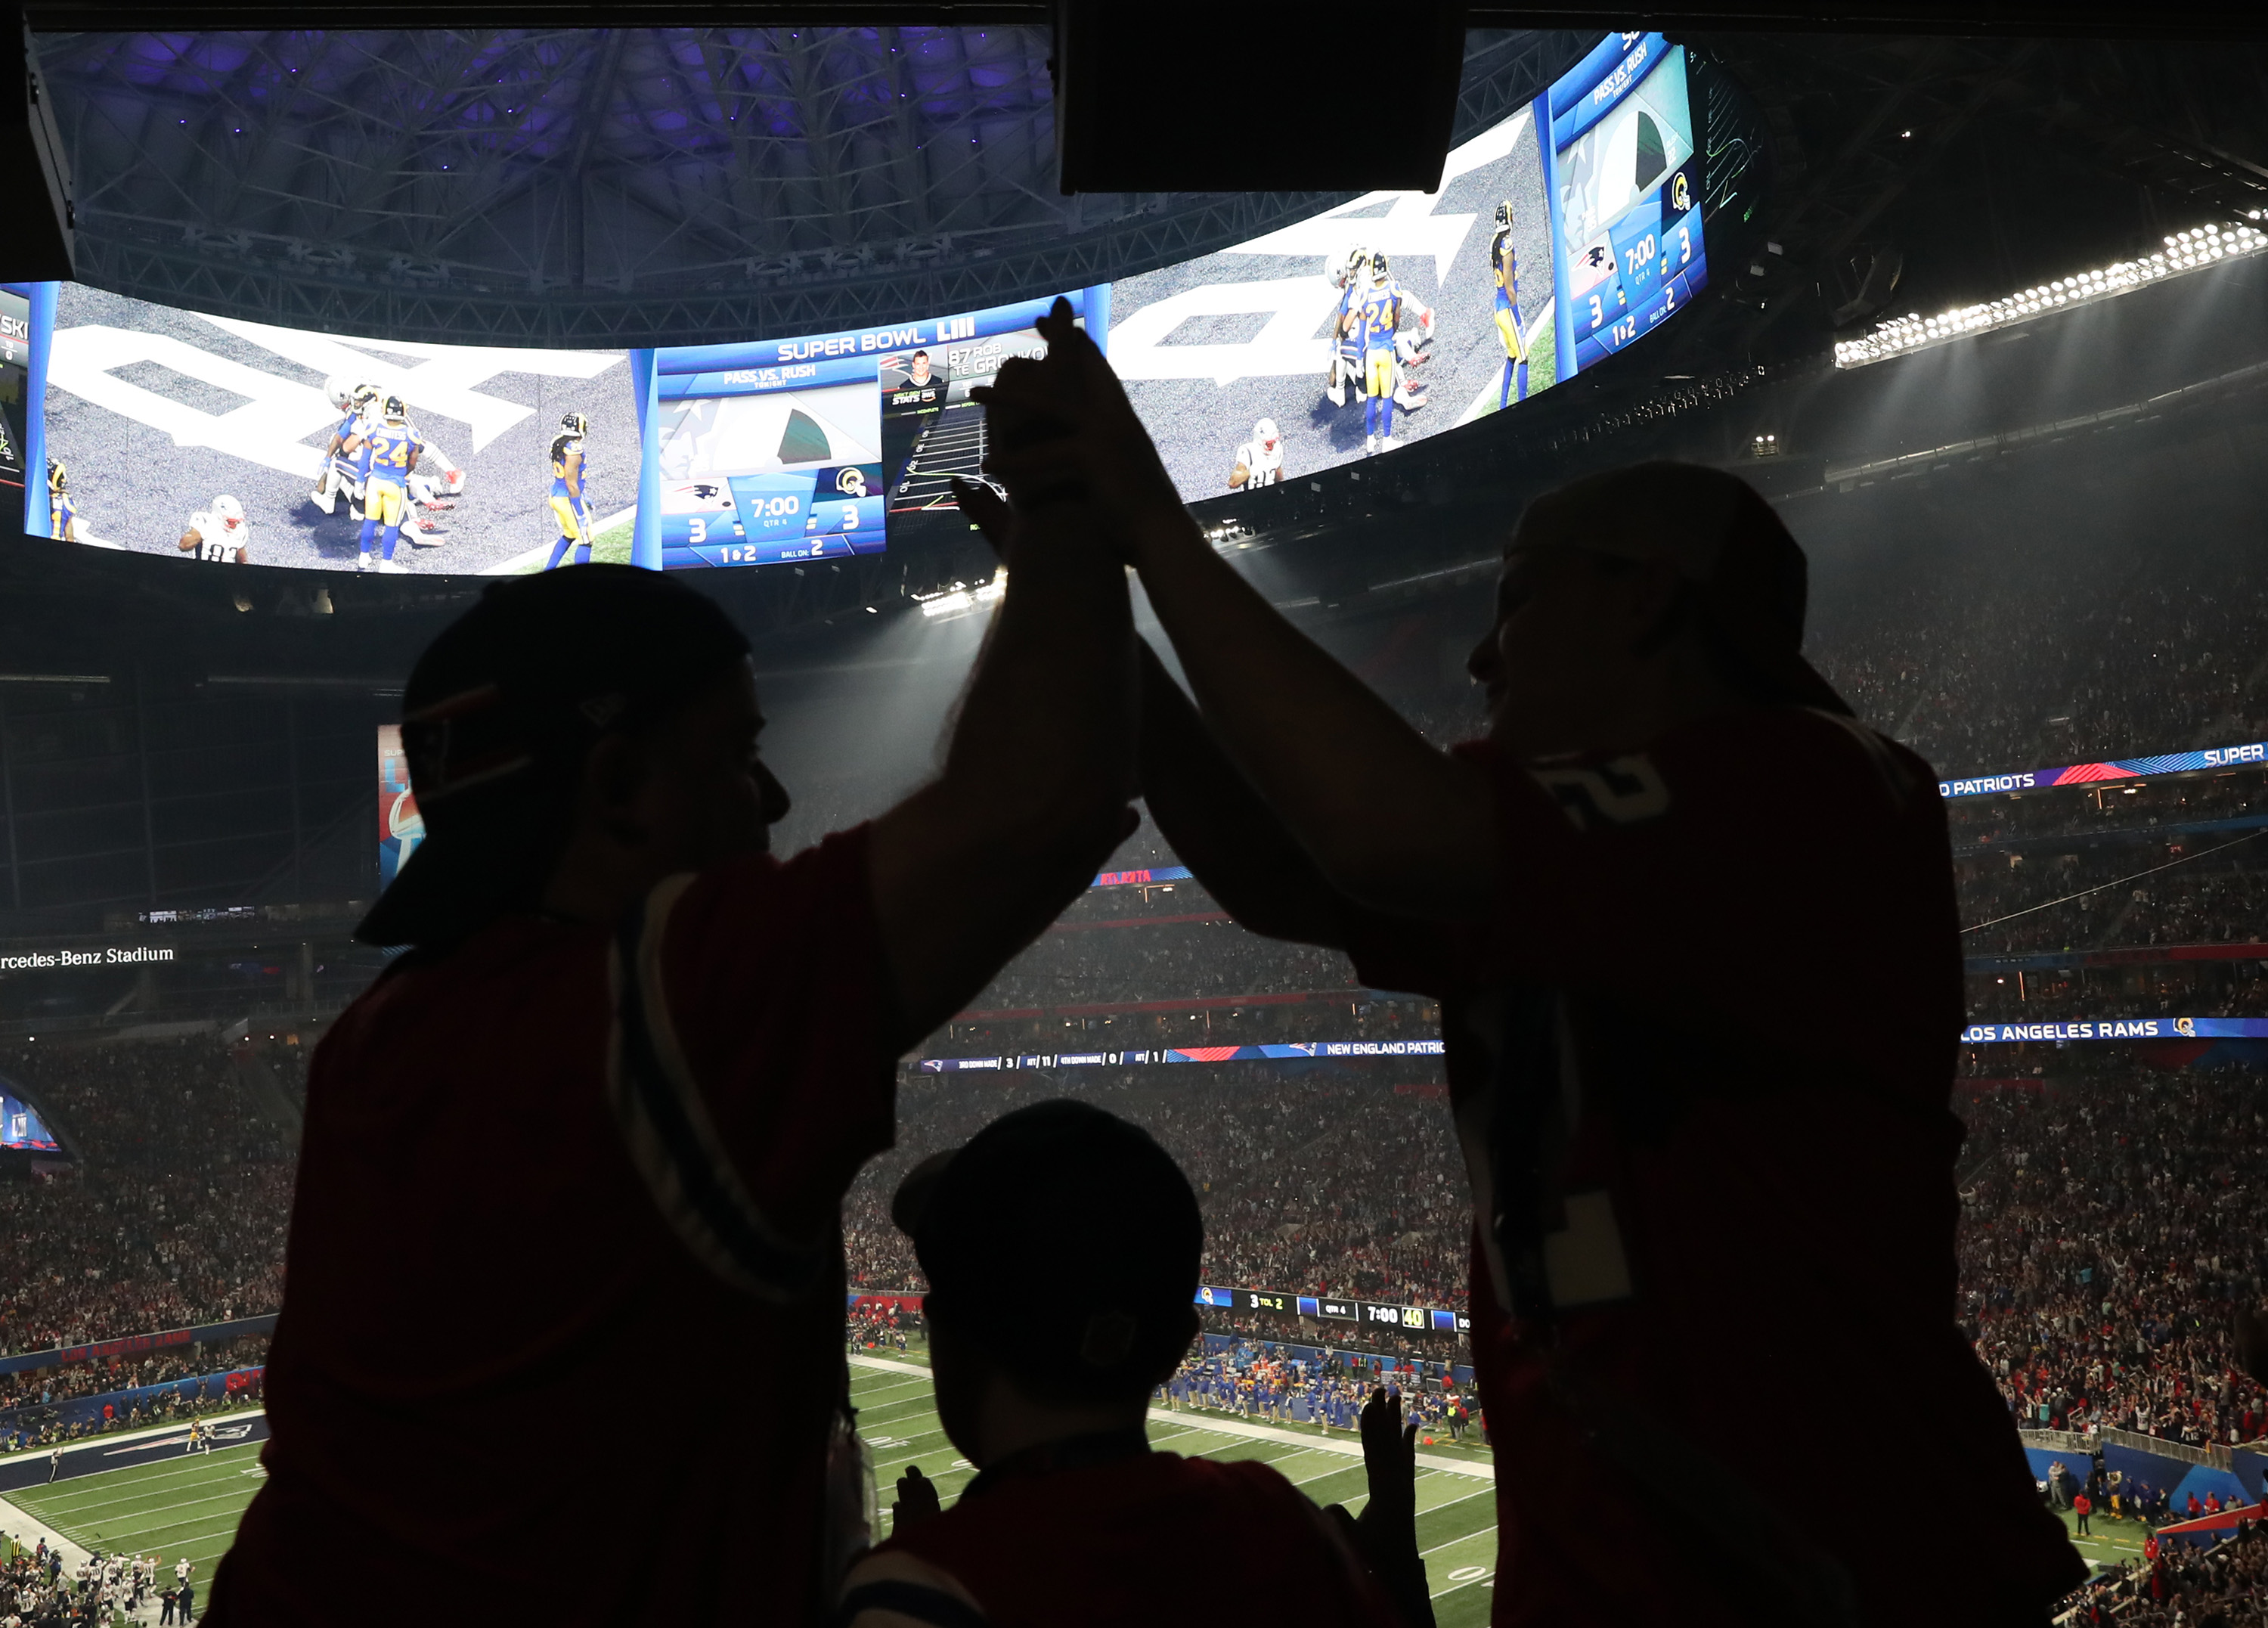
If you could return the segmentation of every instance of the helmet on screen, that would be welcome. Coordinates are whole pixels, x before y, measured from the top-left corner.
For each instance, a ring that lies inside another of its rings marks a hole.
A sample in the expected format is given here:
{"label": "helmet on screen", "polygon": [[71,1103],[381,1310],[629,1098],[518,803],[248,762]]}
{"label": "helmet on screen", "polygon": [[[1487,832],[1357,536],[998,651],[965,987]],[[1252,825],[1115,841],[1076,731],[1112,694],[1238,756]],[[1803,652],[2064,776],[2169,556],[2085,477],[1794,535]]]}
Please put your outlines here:
{"label": "helmet on screen", "polygon": [[1263,418],[1256,423],[1254,429],[1254,438],[1263,447],[1273,447],[1279,438],[1278,429],[1274,421],[1269,418]]}
{"label": "helmet on screen", "polygon": [[215,498],[211,510],[212,517],[225,527],[233,529],[244,522],[244,512],[239,500],[232,495],[221,495]]}
{"label": "helmet on screen", "polygon": [[383,412],[386,422],[392,424],[406,421],[406,405],[400,394],[390,394],[386,397],[383,406]]}
{"label": "helmet on screen", "polygon": [[362,382],[355,385],[350,395],[350,405],[359,408],[375,400],[379,394],[379,388],[374,383]]}
{"label": "helmet on screen", "polygon": [[578,412],[571,411],[563,415],[560,422],[561,430],[570,436],[581,437],[587,435],[587,421],[585,416]]}
{"label": "helmet on screen", "polygon": [[1495,214],[1495,223],[1498,225],[1508,225],[1512,224],[1513,214],[1511,203],[1506,200],[1497,204]]}
{"label": "helmet on screen", "polygon": [[327,379],[324,386],[325,395],[334,407],[342,411],[351,405],[355,398],[356,387],[352,380],[342,375],[333,375]]}
{"label": "helmet on screen", "polygon": [[1373,280],[1382,282],[1388,279],[1389,273],[1388,255],[1382,251],[1375,251],[1370,255],[1369,265],[1370,274]]}
{"label": "helmet on screen", "polygon": [[1365,247],[1352,246],[1347,251],[1344,259],[1334,273],[1334,281],[1342,287],[1355,279],[1369,258],[1369,252]]}
{"label": "helmet on screen", "polygon": [[48,483],[52,491],[62,492],[68,490],[68,477],[66,466],[60,460],[49,457],[47,460]]}

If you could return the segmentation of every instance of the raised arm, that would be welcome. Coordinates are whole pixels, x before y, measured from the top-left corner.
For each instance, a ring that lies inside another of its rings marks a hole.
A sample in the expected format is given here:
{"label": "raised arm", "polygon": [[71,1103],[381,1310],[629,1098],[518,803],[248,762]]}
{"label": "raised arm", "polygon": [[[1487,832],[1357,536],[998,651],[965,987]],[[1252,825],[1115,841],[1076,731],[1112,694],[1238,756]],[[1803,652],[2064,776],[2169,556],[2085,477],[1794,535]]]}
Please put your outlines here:
{"label": "raised arm", "polygon": [[[1381,699],[1282,616],[1211,547],[1182,506],[1149,439],[1107,362],[1082,332],[1050,343],[1072,381],[1074,434],[1015,453],[996,451],[988,467],[1012,483],[1084,483],[1108,517],[1174,645],[1211,731],[1325,876],[1356,902],[1398,913],[1458,920],[1486,911],[1496,869],[1489,787],[1479,770],[1434,748]],[[992,399],[1030,389],[1038,380],[1003,379]]]}
{"label": "raised arm", "polygon": [[[1174,852],[1241,925],[1266,936],[1345,950],[1356,906],[1336,891],[1221,748],[1197,709],[1147,642],[1138,637],[1132,642],[1140,667],[1137,779],[1150,815]],[[987,486],[967,484],[956,489],[961,511],[1004,555],[1013,526],[1010,506]]]}
{"label": "raised arm", "polygon": [[1137,640],[1143,674],[1138,767],[1142,792],[1152,817],[1173,850],[1240,924],[1263,935],[1344,950],[1351,947],[1351,918],[1359,908],[1337,891],[1221,748],[1192,703],[1147,644]]}
{"label": "raised arm", "polygon": [[900,1017],[895,1046],[908,1047],[951,1016],[1086,887],[1108,852],[1130,831],[1136,677],[1126,576],[1087,507],[1061,501],[1020,516],[1006,551],[1010,581],[960,711],[941,777],[877,821],[872,840],[870,873]]}

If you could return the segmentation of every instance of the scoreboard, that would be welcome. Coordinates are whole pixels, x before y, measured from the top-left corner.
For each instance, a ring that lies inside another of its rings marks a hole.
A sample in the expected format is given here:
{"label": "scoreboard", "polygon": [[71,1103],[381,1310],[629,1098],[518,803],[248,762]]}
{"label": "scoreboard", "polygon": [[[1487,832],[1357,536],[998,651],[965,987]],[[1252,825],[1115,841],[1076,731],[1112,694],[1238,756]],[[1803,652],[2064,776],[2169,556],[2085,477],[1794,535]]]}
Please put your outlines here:
{"label": "scoreboard", "polygon": [[1539,125],[1548,119],[1550,138],[1545,150],[1553,242],[1559,255],[1557,337],[1570,373],[1591,366],[1638,339],[1683,308],[1706,284],[1701,156],[1695,146],[1685,49],[1651,32],[1612,33],[1538,100]]}
{"label": "scoreboard", "polygon": [[[890,531],[915,516],[939,511],[961,527],[949,490],[953,475],[976,476],[983,453],[982,410],[969,393],[990,380],[1005,357],[1044,350],[1034,325],[1053,301],[1038,298],[973,313],[788,339],[666,348],[654,350],[652,394],[641,424],[645,456],[655,475],[659,564],[665,569],[738,566],[818,560],[882,552]],[[1107,311],[1107,290],[1096,287],[1066,294],[1082,324]]]}
{"label": "scoreboard", "polygon": [[1468,1313],[1441,1308],[1420,1308],[1290,1292],[1209,1286],[1199,1287],[1194,1304],[1219,1310],[1267,1313],[1354,1323],[1372,1331],[1388,1330],[1409,1332],[1469,1333],[1470,1320]]}

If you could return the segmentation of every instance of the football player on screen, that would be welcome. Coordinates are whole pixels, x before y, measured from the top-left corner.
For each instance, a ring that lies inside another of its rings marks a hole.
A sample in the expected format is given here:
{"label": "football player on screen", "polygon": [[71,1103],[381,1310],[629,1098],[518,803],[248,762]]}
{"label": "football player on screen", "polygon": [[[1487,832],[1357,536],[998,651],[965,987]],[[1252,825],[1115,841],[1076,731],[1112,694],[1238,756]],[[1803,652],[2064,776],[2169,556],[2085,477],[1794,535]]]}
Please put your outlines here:
{"label": "football player on screen", "polygon": [[350,442],[348,450],[358,457],[364,486],[363,519],[359,541],[358,571],[372,568],[371,546],[374,534],[381,536],[381,556],[376,569],[381,573],[401,573],[407,570],[394,559],[403,519],[409,510],[408,480],[422,450],[409,425],[405,403],[398,394],[389,394],[384,401],[380,417]]}
{"label": "football player on screen", "polygon": [[357,460],[346,450],[367,425],[372,407],[379,394],[375,385],[357,383],[341,374],[327,380],[326,394],[342,416],[333,431],[325,452],[326,466],[310,498],[327,514],[335,513],[338,494],[343,490],[349,497],[350,521],[361,519],[362,486]]}
{"label": "football player on screen", "polygon": [[1514,401],[1525,401],[1528,387],[1528,359],[1520,308],[1516,251],[1512,238],[1513,213],[1510,201],[1498,203],[1495,213],[1496,229],[1489,253],[1494,284],[1494,319],[1506,355],[1499,394],[1499,410]]}
{"label": "football player on screen", "polygon": [[1284,476],[1284,441],[1273,419],[1263,418],[1255,424],[1250,439],[1237,447],[1228,484],[1233,490],[1278,483]]}
{"label": "football player on screen", "polygon": [[1392,449],[1393,411],[1398,399],[1407,409],[1423,402],[1410,392],[1403,369],[1415,360],[1419,337],[1399,334],[1405,306],[1429,333],[1432,313],[1407,295],[1393,279],[1386,254],[1374,251],[1370,257],[1367,285],[1362,289],[1347,318],[1347,332],[1359,342],[1365,394],[1366,451],[1375,453]]}
{"label": "football player on screen", "polygon": [[241,505],[235,497],[225,494],[216,497],[207,509],[193,512],[176,548],[202,561],[247,564],[249,532]]}
{"label": "football player on screen", "polygon": [[70,493],[67,468],[62,461],[52,458],[47,460],[47,470],[50,497],[51,537],[68,541],[77,541],[76,505]]}
{"label": "football player on screen", "polygon": [[[461,490],[464,473],[453,466],[426,438],[414,421],[405,420],[404,428],[418,452],[403,483],[409,500],[401,530],[402,538],[418,548],[438,548],[446,541],[443,527],[418,511],[449,509],[455,505],[442,492]],[[419,470],[418,460],[438,466],[442,472],[439,482]]]}
{"label": "football player on screen", "polygon": [[1359,397],[1363,388],[1359,336],[1350,326],[1351,314],[1359,295],[1370,257],[1368,249],[1352,246],[1331,273],[1331,282],[1340,293],[1332,325],[1333,352],[1327,377],[1326,397],[1335,408],[1345,405],[1347,383],[1353,382]]}
{"label": "football player on screen", "polygon": [[585,502],[585,441],[588,422],[582,413],[571,411],[561,418],[561,431],[550,446],[551,489],[549,501],[561,531],[544,570],[558,569],[571,547],[576,551],[575,564],[589,564],[592,556],[592,538]]}

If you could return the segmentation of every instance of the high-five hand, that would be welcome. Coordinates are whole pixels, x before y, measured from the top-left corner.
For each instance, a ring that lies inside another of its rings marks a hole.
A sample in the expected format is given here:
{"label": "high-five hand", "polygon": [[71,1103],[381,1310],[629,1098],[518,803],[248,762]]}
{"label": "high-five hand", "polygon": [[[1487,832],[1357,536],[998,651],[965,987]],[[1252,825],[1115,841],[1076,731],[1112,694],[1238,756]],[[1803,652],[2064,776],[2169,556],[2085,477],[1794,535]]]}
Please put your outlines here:
{"label": "high-five hand", "polygon": [[1049,348],[1042,359],[1013,358],[1002,365],[992,385],[972,391],[997,425],[984,466],[1020,504],[1024,493],[1084,492],[1120,536],[1131,541],[1145,521],[1166,516],[1186,525],[1179,497],[1122,386],[1092,338],[1076,324],[1068,302],[1060,299],[1036,327]]}

